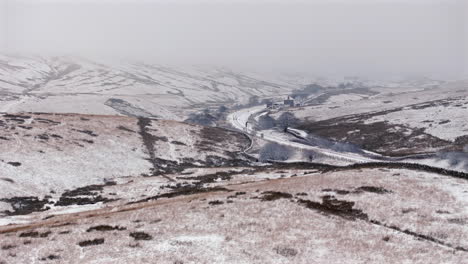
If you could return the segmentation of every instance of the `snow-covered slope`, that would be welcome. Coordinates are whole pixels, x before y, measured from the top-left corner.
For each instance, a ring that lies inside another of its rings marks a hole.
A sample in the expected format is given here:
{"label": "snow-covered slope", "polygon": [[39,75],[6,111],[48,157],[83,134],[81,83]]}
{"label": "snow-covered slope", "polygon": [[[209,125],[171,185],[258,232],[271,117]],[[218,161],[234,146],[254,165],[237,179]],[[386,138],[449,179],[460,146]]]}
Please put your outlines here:
{"label": "snow-covered slope", "polygon": [[[207,166],[212,167],[240,165],[248,163],[241,153],[249,144],[248,139],[242,134],[216,128],[204,127],[171,121],[155,120],[144,118],[63,114],[24,114],[18,115],[0,114],[0,190],[0,198],[25,197],[44,197],[49,194],[51,199],[59,199],[65,190],[71,190],[91,185],[113,183],[133,177],[157,177],[170,182],[164,175],[184,170],[185,168]],[[4,200],[0,205],[0,212],[11,209],[8,204],[16,204]],[[22,205],[20,201],[16,201],[18,211],[28,206]]]}
{"label": "snow-covered slope", "polygon": [[[151,178],[140,178],[131,183],[106,186],[105,193],[114,192],[115,196],[145,194],[142,200],[130,203],[126,200],[109,203],[107,207],[91,211],[56,215],[47,211],[30,218],[31,222],[12,226],[0,226],[0,258],[7,263],[130,263],[419,263],[465,263],[468,256],[467,226],[468,212],[467,181],[427,172],[402,169],[374,168],[320,172],[312,169],[272,168],[243,171],[228,169],[217,171],[196,169],[191,175],[179,175],[177,181],[205,181],[216,175],[219,181],[206,184],[217,188],[203,188],[190,192],[183,186],[175,186],[168,194],[164,184]],[[267,176],[270,180],[258,180]]]}
{"label": "snow-covered slope", "polygon": [[153,64],[129,62],[97,62],[79,58],[61,57],[56,58],[26,57],[0,55],[0,112],[72,112],[94,114],[108,114],[141,115],[141,112],[167,119],[183,120],[188,112],[213,106],[246,103],[251,96],[276,96],[288,93],[304,84],[305,80],[300,78],[295,79],[282,76],[267,76],[237,72],[225,68],[207,67],[171,67]]}

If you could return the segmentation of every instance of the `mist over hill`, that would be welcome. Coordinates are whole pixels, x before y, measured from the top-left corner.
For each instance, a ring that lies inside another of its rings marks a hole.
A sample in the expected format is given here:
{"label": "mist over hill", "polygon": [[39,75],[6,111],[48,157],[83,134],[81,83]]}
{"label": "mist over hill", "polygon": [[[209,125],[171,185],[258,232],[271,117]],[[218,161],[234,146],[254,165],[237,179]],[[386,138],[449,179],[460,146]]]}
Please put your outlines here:
{"label": "mist over hill", "polygon": [[225,0],[0,0],[0,264],[15,263],[260,263],[465,263],[468,255],[468,5],[465,0],[309,0]]}

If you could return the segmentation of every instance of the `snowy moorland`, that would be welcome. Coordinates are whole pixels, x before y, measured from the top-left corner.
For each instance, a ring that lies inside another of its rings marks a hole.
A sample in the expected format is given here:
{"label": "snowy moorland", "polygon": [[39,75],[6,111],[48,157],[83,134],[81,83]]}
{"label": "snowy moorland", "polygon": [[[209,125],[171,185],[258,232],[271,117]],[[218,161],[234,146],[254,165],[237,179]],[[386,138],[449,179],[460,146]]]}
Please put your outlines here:
{"label": "snowy moorland", "polygon": [[[22,263],[41,260],[56,263],[155,263],[259,263],[428,263],[462,263],[468,257],[467,228],[468,210],[467,181],[425,172],[400,169],[367,169],[324,172],[319,169],[264,168],[255,170],[189,170],[174,179],[179,182],[188,180],[205,186],[197,191],[174,183],[170,184],[154,178],[136,178],[132,182],[105,187],[103,193],[111,192],[125,200],[108,203],[105,207],[88,211],[63,214],[40,214],[32,221],[17,225],[0,227],[0,255],[5,262]],[[129,194],[142,195],[139,201],[125,203]],[[171,193],[164,195],[166,188],[160,186],[173,186]]]}
{"label": "snowy moorland", "polygon": [[220,67],[182,67],[134,62],[93,61],[74,57],[47,57],[0,55],[0,219],[0,263],[348,263],[464,263],[468,256],[468,81],[441,81],[424,78],[400,79],[381,81],[356,78],[328,79],[297,75],[245,73]]}
{"label": "snowy moorland", "polygon": [[[0,118],[0,187],[2,191],[0,195],[0,211],[8,210],[7,214],[22,214],[37,210],[45,209],[46,203],[55,204],[64,198],[66,194],[87,186],[110,185],[136,176],[149,177],[180,171],[187,167],[197,167],[206,166],[215,167],[248,163],[241,152],[250,143],[243,134],[215,128],[204,127],[171,121],[153,120],[145,118],[59,114],[2,114]],[[67,205],[80,204],[92,204],[98,201],[91,200],[86,202],[80,200],[62,203]]]}
{"label": "snowy moorland", "polygon": [[277,117],[286,112],[293,113],[302,123],[296,127],[313,135],[339,142],[351,143],[367,150],[390,156],[405,156],[410,155],[443,152],[466,152],[468,129],[467,117],[468,113],[468,83],[464,81],[454,81],[428,87],[423,86],[419,89],[404,89],[405,84],[398,88],[382,88],[370,86],[361,90],[359,96],[356,96],[356,89],[351,88],[326,91],[320,94],[310,93],[302,106],[271,112],[270,116]]}
{"label": "snowy moorland", "polygon": [[232,105],[247,102],[251,96],[269,97],[286,94],[304,84],[304,80],[299,78],[291,78],[287,76],[264,75],[252,73],[246,74],[219,67],[198,66],[188,67],[175,67],[137,62],[90,61],[86,59],[71,57],[45,57],[0,55],[0,112],[47,112],[122,115],[151,116],[174,120],[184,120],[189,112],[220,105]]}

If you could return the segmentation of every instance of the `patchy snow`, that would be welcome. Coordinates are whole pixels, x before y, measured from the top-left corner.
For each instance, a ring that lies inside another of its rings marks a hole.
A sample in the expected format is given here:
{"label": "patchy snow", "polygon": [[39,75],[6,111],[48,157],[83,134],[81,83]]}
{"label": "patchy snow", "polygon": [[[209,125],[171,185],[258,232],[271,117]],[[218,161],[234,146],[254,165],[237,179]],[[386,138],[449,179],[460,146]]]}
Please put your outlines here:
{"label": "patchy snow", "polygon": [[[417,263],[422,262],[447,263],[463,263],[467,256],[467,252],[455,248],[468,246],[465,238],[468,231],[466,227],[466,180],[452,178],[431,173],[409,170],[378,168],[370,169],[335,171],[292,178],[293,174],[302,175],[302,171],[278,171],[272,173],[284,173],[286,178],[252,182],[228,183],[229,192],[210,192],[134,204],[127,204],[80,213],[57,215],[50,219],[38,218],[29,224],[0,227],[0,243],[4,248],[0,253],[0,259],[10,262],[25,263],[54,255],[62,263],[124,263],[128,261],[142,263],[203,263],[311,263],[359,263],[363,261],[373,263]],[[304,200],[321,204],[325,195],[332,196],[338,201],[348,203],[352,209],[365,215],[356,219],[304,204]],[[140,178],[148,188],[152,187],[148,179]],[[39,233],[37,238],[26,237],[33,231]],[[79,246],[85,241],[96,241],[88,246]],[[97,231],[97,227],[108,227],[109,231]],[[276,198],[264,199],[273,192]]]}
{"label": "patchy snow", "polygon": [[[351,100],[344,102],[334,102],[325,104],[297,107],[288,110],[295,114],[295,116],[303,120],[318,121],[349,115],[367,113],[387,110],[410,105],[449,98],[466,97],[468,92],[467,88],[468,82],[464,81],[457,81],[448,83],[440,84],[435,87],[425,89],[425,88],[410,89],[406,84],[401,84],[396,87],[389,87],[388,84],[384,84],[380,87],[374,86],[367,86],[372,91],[377,93],[376,95],[364,97],[360,100]],[[343,94],[346,98],[350,94]]]}
{"label": "patchy snow", "polygon": [[233,105],[247,102],[251,96],[263,97],[285,95],[308,82],[302,78],[292,79],[279,75],[236,72],[227,68],[205,67],[182,67],[132,62],[92,61],[81,58],[67,57],[52,58],[44,57],[24,57],[0,55],[0,93],[3,97],[0,101],[0,111],[18,112],[22,111],[95,114],[116,114],[120,112],[103,104],[110,99],[121,99],[156,116],[166,119],[183,120],[189,112],[218,105]]}
{"label": "patchy snow", "polygon": [[[2,129],[0,135],[0,187],[2,191],[0,198],[19,196],[32,196],[43,197],[47,195],[57,196],[64,191],[94,184],[103,184],[109,181],[120,182],[127,177],[137,177],[141,175],[150,175],[155,168],[150,159],[155,158],[155,164],[163,168],[171,165],[170,162],[182,163],[192,166],[199,166],[208,162],[213,166],[222,159],[226,162],[237,158],[237,154],[247,147],[248,141],[240,133],[213,128],[207,128],[173,121],[149,120],[147,131],[150,143],[144,141],[141,134],[140,120],[136,118],[113,116],[100,116],[61,114],[34,114],[4,115],[0,114],[0,125]],[[147,144],[152,144],[151,155]]]}
{"label": "patchy snow", "polygon": [[292,136],[281,132],[275,129],[263,130],[259,133],[253,129],[253,124],[249,123],[250,118],[265,110],[265,106],[257,106],[251,108],[243,109],[230,114],[227,119],[234,127],[245,132],[258,137],[261,137],[261,139],[292,147],[301,150],[312,150],[317,152],[334,160],[338,160],[350,162],[370,162],[375,160],[353,153],[342,153],[314,146],[307,145],[292,141],[296,138]]}
{"label": "patchy snow", "polygon": [[448,105],[436,105],[421,109],[406,108],[400,111],[388,113],[384,115],[376,116],[366,120],[366,123],[371,123],[385,121],[395,125],[402,124],[410,127],[419,128],[423,128],[425,132],[439,138],[451,141],[453,141],[458,137],[468,134],[468,100],[466,97],[454,100]]}

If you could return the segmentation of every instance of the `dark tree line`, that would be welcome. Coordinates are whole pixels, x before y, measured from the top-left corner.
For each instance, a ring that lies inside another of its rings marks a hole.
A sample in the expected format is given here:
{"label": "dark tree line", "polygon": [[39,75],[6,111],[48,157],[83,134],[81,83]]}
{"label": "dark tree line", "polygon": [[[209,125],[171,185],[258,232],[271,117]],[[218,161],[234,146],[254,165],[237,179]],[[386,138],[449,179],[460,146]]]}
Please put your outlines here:
{"label": "dark tree line", "polygon": [[291,148],[290,148],[286,146],[271,142],[269,143],[268,143],[260,150],[259,155],[259,160],[263,162],[270,161],[283,161],[287,160],[293,156],[294,152]]}
{"label": "dark tree line", "polygon": [[257,125],[257,129],[262,130],[270,129],[276,127],[277,127],[285,131],[290,127],[294,127],[298,125],[300,122],[300,120],[294,116],[295,115],[289,112],[283,112],[276,120],[268,114],[263,115],[259,117]]}

